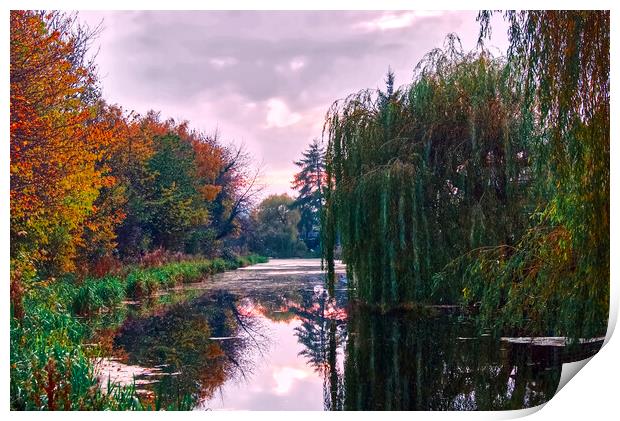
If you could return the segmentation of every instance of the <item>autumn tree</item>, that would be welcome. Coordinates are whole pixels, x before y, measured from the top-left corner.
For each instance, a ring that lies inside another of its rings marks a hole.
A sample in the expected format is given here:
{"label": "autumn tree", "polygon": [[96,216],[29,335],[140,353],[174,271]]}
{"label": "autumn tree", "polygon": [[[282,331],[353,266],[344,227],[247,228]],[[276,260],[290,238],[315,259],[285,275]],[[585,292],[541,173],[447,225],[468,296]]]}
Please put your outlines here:
{"label": "autumn tree", "polygon": [[174,134],[155,137],[156,151],[148,163],[150,169],[154,175],[152,198],[148,205],[149,219],[149,225],[155,245],[167,249],[184,251],[195,227],[207,224],[208,213],[204,202],[199,194],[196,182],[194,159],[194,151],[190,143]]}
{"label": "autumn tree", "polygon": [[106,123],[97,119],[99,92],[93,60],[88,53],[89,46],[98,32],[77,24],[76,15],[58,12],[10,11],[10,139],[11,259],[15,275],[45,275],[74,269],[78,249],[85,245],[84,232],[87,220],[94,231],[103,222],[95,217],[98,211],[95,205],[100,189],[114,186],[115,180],[101,163],[102,155],[116,140]]}
{"label": "autumn tree", "polygon": [[218,255],[222,252],[223,243],[236,236],[240,231],[239,218],[244,215],[248,215],[252,197],[259,191],[255,173],[250,170],[250,160],[244,150],[222,145],[217,135],[210,135],[190,129],[188,121],[176,122],[172,119],[162,120],[159,112],[150,111],[145,115],[130,114],[126,116],[127,136],[125,141],[111,159],[110,165],[112,172],[125,187],[126,203],[124,208],[125,218],[117,230],[120,257],[134,259],[157,247],[178,250],[193,254]]}
{"label": "autumn tree", "polygon": [[220,255],[227,242],[238,236],[241,229],[240,218],[249,216],[254,198],[259,191],[258,171],[253,169],[249,155],[240,147],[222,145],[217,135],[211,136],[190,129],[187,121],[161,120],[159,112],[149,111],[144,116],[107,103],[101,98],[94,62],[88,48],[99,31],[78,24],[76,14],[12,11],[11,16],[11,136],[11,261],[13,278],[40,276],[44,277],[72,271],[88,272],[106,259],[135,260],[145,253],[157,247],[197,254]]}
{"label": "autumn tree", "polygon": [[215,180],[218,190],[212,210],[212,226],[217,240],[221,240],[239,233],[238,219],[241,215],[250,213],[255,202],[256,197],[262,190],[264,186],[259,183],[260,167],[256,168],[251,165],[251,158],[242,145],[237,147],[232,145],[224,148],[222,155],[222,160]]}
{"label": "autumn tree", "polygon": [[115,182],[101,187],[98,195],[93,204],[94,212],[89,215],[84,223],[83,241],[78,250],[78,258],[89,270],[98,267],[104,271],[107,267],[106,259],[113,258],[118,245],[116,228],[123,222],[127,215],[126,208],[128,183],[124,183],[121,175],[115,173],[112,163],[114,158],[126,152],[125,145],[130,137],[128,119],[121,107],[107,104],[100,100],[97,107],[97,114],[94,120],[110,134],[112,140],[106,148],[101,151],[96,166],[98,170],[103,171],[113,178]]}

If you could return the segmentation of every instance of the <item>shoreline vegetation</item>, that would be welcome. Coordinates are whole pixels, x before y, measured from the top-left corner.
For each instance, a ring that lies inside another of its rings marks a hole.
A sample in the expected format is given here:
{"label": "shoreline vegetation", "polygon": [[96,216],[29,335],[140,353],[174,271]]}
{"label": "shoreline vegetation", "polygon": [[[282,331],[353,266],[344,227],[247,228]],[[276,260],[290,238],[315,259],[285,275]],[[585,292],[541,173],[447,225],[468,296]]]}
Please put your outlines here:
{"label": "shoreline vegetation", "polygon": [[[194,282],[216,273],[263,261],[249,245],[254,222],[252,215],[261,186],[257,182],[259,170],[243,147],[224,143],[217,131],[210,134],[191,129],[188,121],[164,120],[155,109],[142,115],[105,101],[92,47],[102,27],[91,28],[81,22],[77,12],[16,10],[10,12],[10,324],[10,408],[15,409],[144,409],[133,388],[110,385],[104,393],[99,389],[90,359],[103,344],[83,345],[95,332],[100,319],[125,317],[115,309],[125,300],[144,299],[172,286]],[[175,409],[189,408],[186,398],[179,398]]]}
{"label": "shoreline vegetation", "polygon": [[[90,358],[99,345],[84,347],[81,342],[93,335],[98,318],[123,318],[115,309],[125,300],[140,300],[177,285],[194,282],[213,274],[266,260],[258,255],[316,255],[318,247],[316,197],[315,172],[321,170],[319,150],[298,162],[301,171],[296,186],[303,191],[297,203],[288,197],[269,197],[257,204],[263,186],[258,183],[260,172],[243,146],[225,143],[218,132],[206,133],[190,128],[190,122],[164,118],[155,109],[142,114],[105,102],[92,47],[102,27],[91,28],[81,22],[77,12],[17,10],[10,12],[10,107],[11,111],[10,150],[10,273],[11,409],[142,409],[133,388],[109,386],[103,394],[97,385]],[[189,407],[186,398],[179,399],[175,409]],[[282,216],[281,224],[269,219],[276,214]]]}
{"label": "shoreline vegetation", "polygon": [[[260,172],[244,148],[224,144],[218,133],[208,134],[191,129],[188,121],[165,120],[154,109],[142,115],[105,101],[91,47],[100,29],[81,25],[75,12],[11,11],[10,69],[10,408],[16,410],[103,410],[192,409],[192,396],[178,396],[174,404],[139,397],[135,385],[100,384],[92,361],[105,355],[107,345],[96,335],[111,319],[120,324],[128,314],[116,310],[174,287],[197,282],[221,272],[268,261],[266,257],[321,256],[326,269],[328,296],[335,297],[335,258],[345,262],[350,305],[382,321],[382,315],[401,311],[428,316],[441,312],[456,312],[472,319],[486,336],[566,345],[604,336],[609,312],[609,188],[610,146],[609,11],[557,11],[505,12],[510,44],[506,57],[496,57],[482,44],[489,31],[491,12],[481,12],[479,46],[465,53],[457,35],[449,34],[443,47],[431,50],[417,66],[411,84],[396,88],[394,74],[388,70],[385,89],[365,89],[333,104],[326,114],[322,143],[315,139],[301,155],[292,184],[299,197],[273,194],[258,204]],[[212,339],[188,327],[199,347]]]}
{"label": "shoreline vegetation", "polygon": [[[120,385],[113,382],[102,384],[94,366],[94,358],[101,357],[101,346],[87,343],[97,332],[96,316],[104,314],[114,317],[116,309],[126,300],[147,299],[158,292],[180,285],[200,282],[215,274],[259,263],[265,263],[269,259],[253,254],[228,259],[214,259],[196,258],[147,266],[132,265],[120,269],[117,274],[98,278],[90,277],[80,281],[74,275],[68,275],[38,290],[32,290],[24,296],[22,319],[11,318],[11,408],[21,410],[128,410],[159,409],[156,396],[150,400],[141,399],[134,385]],[[166,408],[177,410],[192,409],[191,396],[179,397],[177,403]]]}

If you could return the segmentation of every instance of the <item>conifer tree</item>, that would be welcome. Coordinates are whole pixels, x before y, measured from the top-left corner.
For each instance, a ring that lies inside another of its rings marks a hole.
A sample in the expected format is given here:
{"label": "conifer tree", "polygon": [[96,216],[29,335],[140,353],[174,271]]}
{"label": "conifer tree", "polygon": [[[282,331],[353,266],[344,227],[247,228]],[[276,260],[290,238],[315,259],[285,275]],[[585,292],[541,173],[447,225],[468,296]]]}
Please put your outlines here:
{"label": "conifer tree", "polygon": [[298,226],[300,237],[306,244],[309,249],[316,249],[319,243],[318,235],[320,223],[320,215],[323,200],[322,191],[324,184],[325,165],[324,158],[324,150],[316,138],[302,154],[302,158],[294,163],[301,169],[295,176],[292,184],[294,189],[299,191],[299,194],[295,201],[293,206],[300,210],[301,218]]}

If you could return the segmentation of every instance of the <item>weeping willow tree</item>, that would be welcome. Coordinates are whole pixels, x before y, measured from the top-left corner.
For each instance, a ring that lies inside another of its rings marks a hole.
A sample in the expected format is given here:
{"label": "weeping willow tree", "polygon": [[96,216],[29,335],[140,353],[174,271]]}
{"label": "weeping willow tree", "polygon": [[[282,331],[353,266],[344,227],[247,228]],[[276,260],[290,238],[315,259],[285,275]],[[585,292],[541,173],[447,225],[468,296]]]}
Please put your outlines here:
{"label": "weeping willow tree", "polygon": [[[510,45],[508,56],[515,84],[522,101],[531,138],[536,139],[531,150],[532,178],[537,183],[531,200],[536,206],[530,226],[514,248],[499,247],[477,252],[454,264],[455,268],[464,269],[467,301],[481,301],[483,321],[496,326],[507,326],[552,335],[587,336],[603,335],[606,330],[609,306],[609,164],[610,132],[609,95],[610,21],[609,11],[533,11],[529,12],[507,12]],[[490,12],[480,12],[481,38],[490,33]]]}
{"label": "weeping willow tree", "polygon": [[364,90],[335,103],[328,112],[324,135],[328,137],[326,156],[327,187],[323,226],[324,255],[330,271],[333,246],[338,236],[357,298],[363,301],[388,307],[414,301],[456,302],[460,296],[460,287],[435,276],[444,266],[465,251],[496,244],[513,243],[527,223],[522,212],[526,195],[529,146],[526,137],[519,135],[523,131],[519,98],[511,87],[509,69],[505,60],[494,58],[484,48],[465,54],[457,37],[449,35],[442,49],[432,50],[415,68],[413,84],[394,90],[393,73],[388,73],[386,90]]}
{"label": "weeping willow tree", "polygon": [[[361,301],[388,306],[415,301],[480,303],[480,320],[486,327],[548,335],[593,336],[605,333],[609,302],[609,11],[537,11],[533,12],[508,12],[510,48],[506,59],[493,58],[483,47],[465,55],[455,36],[449,36],[443,49],[431,51],[415,69],[413,84],[394,91],[391,74],[385,91],[364,90],[334,104],[328,112],[324,135],[328,138],[326,165],[328,187],[323,218],[323,238],[328,270],[333,273],[333,246],[339,238],[356,295]],[[490,12],[481,12],[481,40],[490,33]]]}

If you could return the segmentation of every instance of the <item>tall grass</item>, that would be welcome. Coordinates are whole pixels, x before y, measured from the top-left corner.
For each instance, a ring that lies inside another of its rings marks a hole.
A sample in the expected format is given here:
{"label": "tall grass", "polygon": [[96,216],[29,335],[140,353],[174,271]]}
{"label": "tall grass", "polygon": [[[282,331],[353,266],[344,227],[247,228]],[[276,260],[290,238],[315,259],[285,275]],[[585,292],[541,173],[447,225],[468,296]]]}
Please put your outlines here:
{"label": "tall grass", "polygon": [[[209,260],[204,259],[170,263],[152,267],[132,267],[124,277],[117,275],[110,275],[99,278],[88,278],[78,287],[73,296],[72,308],[75,313],[81,315],[91,314],[102,310],[106,310],[118,305],[126,298],[137,299],[154,295],[158,291],[188,283],[199,282],[214,274],[258,263],[265,263],[267,258],[256,255],[248,255],[226,260],[220,258]],[[69,280],[69,285],[73,282]]]}
{"label": "tall grass", "polygon": [[78,288],[73,299],[73,309],[76,314],[88,314],[103,308],[108,308],[118,305],[124,298],[126,294],[125,286],[123,282],[119,277],[113,276],[109,276],[98,279],[94,279],[90,278],[84,281],[83,285]]}
{"label": "tall grass", "polygon": [[208,260],[199,260],[171,263],[160,266],[145,268],[136,268],[130,271],[127,277],[127,297],[138,298],[152,295],[161,289],[173,287],[186,283],[199,282],[211,275],[253,264],[266,262],[267,258],[256,255],[250,255],[226,260],[219,258]]}
{"label": "tall grass", "polygon": [[[126,297],[136,298],[154,294],[158,290],[186,283],[200,281],[212,274],[268,260],[259,256],[252,255],[228,260],[219,259],[178,262],[147,268],[134,267],[129,269],[125,277],[108,275],[100,278],[88,278],[79,283],[71,274],[52,283],[42,282],[34,283],[23,296],[23,316],[12,315],[10,329],[10,400],[11,409],[18,410],[136,410],[163,409],[157,399],[151,404],[140,399],[134,386],[123,386],[110,383],[106,389],[101,388],[91,360],[98,352],[97,348],[84,347],[84,342],[93,336],[93,327],[77,317],[99,313],[115,316],[122,307],[118,307]],[[189,410],[193,404],[190,397],[182,396],[174,404],[164,409]]]}
{"label": "tall grass", "polygon": [[70,294],[66,287],[67,283],[63,282],[58,286],[49,286],[41,293],[29,293],[24,300],[25,313],[21,320],[11,318],[10,361],[10,372],[11,408],[18,410],[81,410],[134,409],[136,398],[135,390],[119,386],[110,388],[104,393],[100,388],[87,349],[81,345],[84,338],[88,336],[88,327],[77,319],[71,311],[69,298]]}

